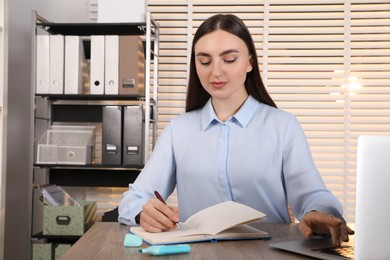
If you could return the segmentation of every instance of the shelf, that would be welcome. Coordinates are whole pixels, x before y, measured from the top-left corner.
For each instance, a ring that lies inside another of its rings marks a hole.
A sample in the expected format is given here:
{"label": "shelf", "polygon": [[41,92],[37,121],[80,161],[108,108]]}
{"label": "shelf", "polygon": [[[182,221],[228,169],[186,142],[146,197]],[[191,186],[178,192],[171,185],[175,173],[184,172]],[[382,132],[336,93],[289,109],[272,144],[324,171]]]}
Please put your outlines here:
{"label": "shelf", "polygon": [[130,169],[126,170],[127,169],[116,170],[118,169],[100,168],[53,168],[50,170],[49,177],[50,183],[54,183],[61,186],[86,187],[128,187],[129,183],[133,183],[138,176],[141,170]]}
{"label": "shelf", "polygon": [[112,165],[92,164],[79,165],[63,164],[34,164],[34,167],[41,168],[47,168],[56,169],[54,168],[61,169],[69,169],[86,170],[84,169],[96,170],[119,171],[117,170],[130,171],[140,171],[143,167],[143,165]]}
{"label": "shelf", "polygon": [[85,187],[128,187],[129,184],[134,182],[141,171],[142,166],[130,166],[86,165],[63,165],[35,164],[34,168],[49,168],[49,183],[54,183],[60,186]]}
{"label": "shelf", "polygon": [[77,94],[37,94],[34,96],[39,97],[46,98],[50,100],[119,100],[140,101],[145,100],[145,96],[141,95],[105,95],[85,94],[81,94],[83,95]]}
{"label": "shelf", "polygon": [[[98,104],[90,104],[86,105],[82,104],[52,104],[52,113],[51,118],[52,122],[93,122],[97,123],[102,122],[103,118],[103,105],[116,105],[120,106],[122,105],[126,106],[131,104],[122,104],[118,102],[114,104],[104,104],[106,103]],[[150,110],[149,118],[151,122],[155,120],[154,109],[152,106]]]}
{"label": "shelf", "polygon": [[146,23],[37,23],[37,25],[52,34],[73,35],[87,36],[94,35],[145,35],[146,29]]}
{"label": "shelf", "polygon": [[30,237],[33,239],[47,239],[47,242],[52,243],[50,242],[61,243],[72,244],[76,242],[81,236],[61,236],[43,235],[43,234],[42,230],[41,232],[35,234]]}

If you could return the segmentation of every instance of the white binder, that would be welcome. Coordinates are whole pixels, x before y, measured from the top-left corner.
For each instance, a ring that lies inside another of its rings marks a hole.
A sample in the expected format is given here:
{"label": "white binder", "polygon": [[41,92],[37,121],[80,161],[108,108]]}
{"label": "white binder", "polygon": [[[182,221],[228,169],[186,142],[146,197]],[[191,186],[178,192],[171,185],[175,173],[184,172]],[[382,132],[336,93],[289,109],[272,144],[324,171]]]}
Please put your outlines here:
{"label": "white binder", "polygon": [[82,71],[84,59],[84,52],[82,40],[79,36],[74,36],[66,35],[65,38],[65,71],[64,90],[65,94],[82,94],[82,90],[83,78]]}
{"label": "white binder", "polygon": [[90,69],[90,94],[104,94],[104,85],[105,51],[105,39],[104,35],[91,35],[91,46]]}
{"label": "white binder", "polygon": [[50,43],[49,35],[37,35],[36,44],[36,94],[49,94],[49,83],[50,77],[49,78],[50,65],[49,63],[50,61],[49,43]]}
{"label": "white binder", "polygon": [[118,82],[119,78],[119,35],[106,35],[105,38],[105,94],[119,94],[119,86]]}
{"label": "white binder", "polygon": [[49,45],[50,53],[50,58],[49,65],[50,63],[49,79],[50,77],[49,92],[51,94],[63,94],[64,72],[64,35],[49,35],[50,41]]}

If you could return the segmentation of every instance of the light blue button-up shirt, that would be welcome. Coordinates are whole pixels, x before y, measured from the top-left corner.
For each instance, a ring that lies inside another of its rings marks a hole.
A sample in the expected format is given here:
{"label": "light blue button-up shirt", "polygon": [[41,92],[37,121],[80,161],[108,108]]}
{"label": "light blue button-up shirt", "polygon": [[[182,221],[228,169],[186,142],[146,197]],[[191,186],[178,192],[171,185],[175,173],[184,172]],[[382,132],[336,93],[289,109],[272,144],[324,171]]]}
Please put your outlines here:
{"label": "light blue button-up shirt", "polygon": [[290,222],[287,204],[290,204],[295,216],[299,219],[306,213],[312,210],[319,210],[332,213],[334,209],[341,213],[341,205],[325,186],[314,163],[303,131],[294,116],[286,112],[261,103],[249,96],[238,112],[225,122],[220,121],[215,114],[210,100],[203,108],[183,114],[171,120],[160,136],[151,157],[134,183],[129,185],[129,191],[125,192],[119,206],[119,221],[125,224],[134,225],[136,216],[148,200],[154,196],[153,192],[157,190],[166,199],[177,185],[178,204],[180,211],[180,221],[184,221],[199,210],[224,201],[231,200],[250,206],[266,214],[267,222]]}

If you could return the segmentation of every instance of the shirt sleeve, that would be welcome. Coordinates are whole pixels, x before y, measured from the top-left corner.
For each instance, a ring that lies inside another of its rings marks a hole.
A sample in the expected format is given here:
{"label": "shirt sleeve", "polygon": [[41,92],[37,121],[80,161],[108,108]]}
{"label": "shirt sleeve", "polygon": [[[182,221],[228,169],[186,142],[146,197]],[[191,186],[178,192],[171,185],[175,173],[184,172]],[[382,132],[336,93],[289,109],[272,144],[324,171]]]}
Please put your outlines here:
{"label": "shirt sleeve", "polygon": [[118,210],[119,214],[118,221],[123,224],[130,225],[136,225],[135,217],[141,212],[144,205],[148,202],[150,198],[154,197],[154,191],[158,191],[165,200],[173,191],[176,184],[176,166],[174,158],[174,154],[172,148],[172,142],[171,125],[169,124],[161,134],[150,158],[134,183],[129,185],[129,190],[124,193],[122,199],[119,204]]}
{"label": "shirt sleeve", "polygon": [[327,189],[318,170],[315,165],[306,138],[302,129],[295,117],[293,117],[290,122],[285,135],[283,161],[283,171],[288,200],[295,216],[300,220],[303,216],[305,214],[313,210],[323,211],[338,217],[342,217],[342,208],[340,203],[336,197]]}

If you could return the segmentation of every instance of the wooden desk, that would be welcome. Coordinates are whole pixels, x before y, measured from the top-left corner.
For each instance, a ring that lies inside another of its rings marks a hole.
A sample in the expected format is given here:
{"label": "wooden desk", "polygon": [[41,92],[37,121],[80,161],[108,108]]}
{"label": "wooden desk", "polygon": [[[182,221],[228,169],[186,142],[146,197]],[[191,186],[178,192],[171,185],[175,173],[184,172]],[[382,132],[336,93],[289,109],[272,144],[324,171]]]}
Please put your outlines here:
{"label": "wooden desk", "polygon": [[[284,258],[293,259],[310,259],[303,256],[291,253],[269,248],[268,244],[274,242],[285,241],[303,238],[299,232],[297,224],[283,224],[255,223],[254,226],[268,232],[273,238],[267,241],[261,240],[233,241],[222,241],[214,243],[207,242],[203,243],[191,243],[191,252],[187,254],[164,256],[159,256],[157,260],[168,259],[221,259],[225,260],[232,259],[256,259],[279,260]],[[157,258],[146,254],[140,254],[137,248],[123,247],[124,236],[129,231],[129,226],[121,225],[116,222],[98,222],[68,250],[61,260],[71,259],[70,260],[80,259],[84,260],[91,259],[142,259]],[[141,247],[147,247],[148,245],[144,243]]]}

